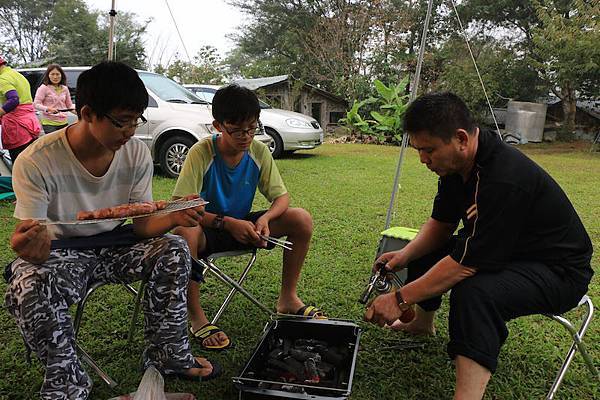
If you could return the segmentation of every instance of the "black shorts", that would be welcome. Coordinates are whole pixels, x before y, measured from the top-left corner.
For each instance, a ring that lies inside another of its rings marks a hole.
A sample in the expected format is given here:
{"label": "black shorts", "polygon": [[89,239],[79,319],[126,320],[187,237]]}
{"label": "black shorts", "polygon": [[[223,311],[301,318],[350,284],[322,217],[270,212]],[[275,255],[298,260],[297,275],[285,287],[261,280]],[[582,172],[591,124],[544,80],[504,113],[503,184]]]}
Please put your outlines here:
{"label": "black shorts", "polygon": [[[246,244],[239,242],[226,230],[219,230],[211,228],[204,228],[204,233],[206,240],[206,247],[204,252],[198,256],[204,258],[211,254],[222,252],[240,250],[248,250],[256,248],[253,244]],[[262,211],[251,212],[242,219],[254,223],[263,215],[268,211],[266,210],[260,210]],[[268,242],[266,249],[274,249],[274,244]]]}
{"label": "black shorts", "polygon": [[[510,261],[499,271],[489,271],[481,270],[471,277],[464,279],[453,287],[450,293],[449,330],[450,339],[447,350],[452,360],[458,355],[472,359],[493,373],[496,369],[498,356],[501,348],[508,336],[506,322],[521,316],[536,314],[560,314],[573,308],[587,291],[590,277],[582,279],[574,275],[560,275],[553,269],[541,263],[532,261]],[[414,281],[428,271],[431,267],[452,250],[452,240],[447,247],[408,264],[408,281]],[[418,303],[420,307],[427,311],[436,311],[441,305],[441,296],[437,296]]]}

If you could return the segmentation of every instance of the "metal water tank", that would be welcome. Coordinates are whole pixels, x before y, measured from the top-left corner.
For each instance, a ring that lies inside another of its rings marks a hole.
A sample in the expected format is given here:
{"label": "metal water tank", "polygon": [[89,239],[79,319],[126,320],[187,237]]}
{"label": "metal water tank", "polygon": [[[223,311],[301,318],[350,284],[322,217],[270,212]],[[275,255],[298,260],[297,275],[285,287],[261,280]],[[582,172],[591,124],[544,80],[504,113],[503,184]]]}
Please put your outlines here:
{"label": "metal water tank", "polygon": [[506,123],[505,128],[507,133],[513,134],[525,138],[530,142],[541,142],[543,139],[543,135],[547,109],[547,105],[538,103],[510,101],[509,100],[507,108]]}

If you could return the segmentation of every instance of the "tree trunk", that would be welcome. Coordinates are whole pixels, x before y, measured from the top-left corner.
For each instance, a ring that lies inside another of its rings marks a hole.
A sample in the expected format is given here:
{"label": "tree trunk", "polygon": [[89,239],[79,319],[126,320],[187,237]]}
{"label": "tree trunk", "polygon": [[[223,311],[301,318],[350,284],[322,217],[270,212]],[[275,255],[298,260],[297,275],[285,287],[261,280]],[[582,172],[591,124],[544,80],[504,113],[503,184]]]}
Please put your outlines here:
{"label": "tree trunk", "polygon": [[571,82],[568,81],[562,84],[561,91],[563,96],[562,105],[564,116],[560,137],[562,140],[569,141],[574,139],[576,108],[576,94]]}

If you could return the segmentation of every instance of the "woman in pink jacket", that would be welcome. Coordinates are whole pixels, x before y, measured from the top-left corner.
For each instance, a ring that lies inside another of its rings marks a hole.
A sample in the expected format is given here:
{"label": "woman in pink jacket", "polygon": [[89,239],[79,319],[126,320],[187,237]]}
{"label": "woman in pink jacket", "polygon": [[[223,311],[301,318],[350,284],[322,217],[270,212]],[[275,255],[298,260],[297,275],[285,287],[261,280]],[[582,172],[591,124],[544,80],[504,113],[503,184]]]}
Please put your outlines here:
{"label": "woman in pink jacket", "polygon": [[65,111],[70,111],[74,113],[74,108],[68,88],[66,85],[66,77],[62,68],[57,64],[50,64],[47,69],[43,77],[43,84],[37,89],[34,101],[34,105],[36,109],[42,111],[41,123],[46,134],[63,128],[67,126],[67,115]]}

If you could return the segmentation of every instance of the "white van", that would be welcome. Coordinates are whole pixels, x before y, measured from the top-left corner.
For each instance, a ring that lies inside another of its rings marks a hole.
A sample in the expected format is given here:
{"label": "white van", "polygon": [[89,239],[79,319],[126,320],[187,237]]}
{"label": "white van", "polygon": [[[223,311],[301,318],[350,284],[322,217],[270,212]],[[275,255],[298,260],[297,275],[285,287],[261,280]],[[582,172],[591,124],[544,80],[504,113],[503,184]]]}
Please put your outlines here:
{"label": "white van", "polygon": [[[199,140],[212,134],[213,130],[212,125],[213,118],[210,109],[210,104],[167,77],[152,72],[137,70],[148,91],[149,99],[148,107],[143,114],[148,123],[138,128],[134,135],[147,144],[151,151],[154,162],[158,164],[165,175],[175,178],[179,175],[190,147]],[[33,97],[37,89],[41,84],[45,68],[16,69],[27,78],[31,87]],[[63,67],[67,80],[67,84],[74,102],[75,98],[76,83],[80,73],[91,67]],[[264,134],[256,134],[255,139],[269,145],[271,141],[270,137]],[[70,123],[75,122],[76,117],[71,115]]]}

